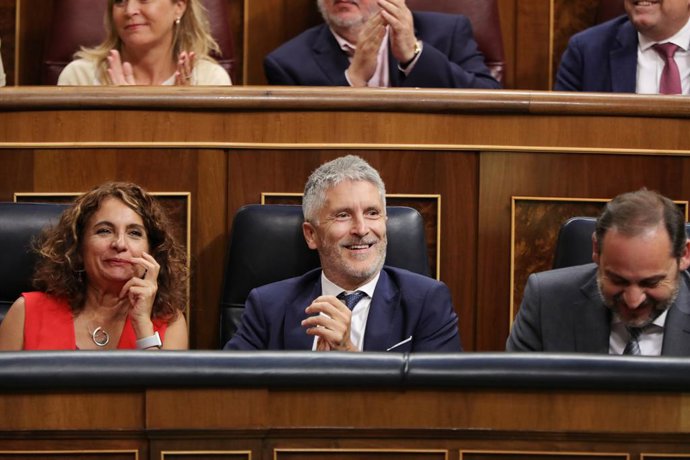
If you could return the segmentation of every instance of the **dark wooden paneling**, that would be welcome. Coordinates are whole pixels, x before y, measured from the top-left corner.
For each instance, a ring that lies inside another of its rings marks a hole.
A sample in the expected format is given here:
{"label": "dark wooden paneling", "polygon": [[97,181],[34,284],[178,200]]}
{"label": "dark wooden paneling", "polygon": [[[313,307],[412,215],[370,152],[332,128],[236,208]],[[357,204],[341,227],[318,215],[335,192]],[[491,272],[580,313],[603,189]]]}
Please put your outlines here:
{"label": "dark wooden paneling", "polygon": [[33,174],[34,156],[21,149],[14,150],[9,149],[0,151],[0,170],[3,178],[0,182],[0,201],[12,201],[14,193],[18,191],[27,191],[33,188]]}
{"label": "dark wooden paneling", "polygon": [[245,14],[244,7],[245,0],[228,0],[229,24],[232,30],[235,57],[234,68],[234,76],[233,85],[242,85],[244,81],[243,69],[245,60],[243,51],[244,47],[245,24],[244,17]]}
{"label": "dark wooden paneling", "polygon": [[209,451],[201,450],[177,452],[177,451],[166,450],[161,452],[160,460],[251,460],[251,452],[216,451]]}
{"label": "dark wooden paneling", "polygon": [[15,393],[3,394],[0,399],[0,432],[35,430],[45,431],[52,430],[134,430],[143,428],[142,419],[144,408],[144,395],[140,392],[92,392],[84,394],[65,391],[54,391],[47,393]]}
{"label": "dark wooden paneling", "polygon": [[506,65],[504,73],[504,80],[503,85],[505,89],[519,88],[516,85],[516,72],[517,40],[516,22],[517,0],[499,0],[498,3],[504,48],[505,59]]}
{"label": "dark wooden paneling", "polygon": [[363,459],[372,460],[447,460],[447,452],[423,452],[399,450],[389,449],[391,450],[355,449],[301,449],[297,448],[288,450],[280,449],[276,449],[274,457],[277,460],[319,460],[323,459],[332,460],[359,460]]}
{"label": "dark wooden paneling", "polygon": [[629,460],[628,454],[609,454],[590,452],[585,453],[557,452],[550,453],[548,452],[533,452],[535,451],[521,452],[517,451],[513,452],[465,452],[461,451],[461,459],[464,460]]}
{"label": "dark wooden paneling", "polygon": [[245,61],[245,84],[256,85],[266,84],[263,68],[263,60],[266,55],[286,41],[321,21],[316,6],[316,0],[249,0],[247,4],[246,18],[247,28],[246,38],[247,42]]}
{"label": "dark wooden paneling", "polygon": [[519,0],[517,4],[516,31],[515,87],[523,89],[546,90],[550,88],[549,83],[548,66],[550,51],[549,47],[550,41],[550,13],[552,1],[548,0]]}
{"label": "dark wooden paneling", "polygon": [[53,0],[16,0],[20,8],[17,27],[18,33],[18,42],[16,47],[17,57],[18,85],[40,85],[41,77],[40,72],[44,46],[45,46],[46,36],[50,26],[53,4]]}
{"label": "dark wooden paneling", "polygon": [[0,451],[0,459],[23,460],[36,460],[37,458],[53,460],[139,460],[138,451],[123,452],[113,451],[103,451],[91,448],[89,452],[84,451],[37,449],[28,451]]}
{"label": "dark wooden paneling", "polygon": [[140,459],[186,458],[266,460],[280,458],[353,458],[440,459],[448,451],[448,460],[471,459],[503,460],[526,459],[559,460],[641,458],[676,458],[690,452],[686,412],[687,396],[681,392],[618,392],[601,389],[566,391],[550,389],[414,389],[312,388],[269,389],[264,387],[199,388],[189,385],[178,388],[144,388],[121,391],[84,390],[68,392],[46,390],[0,395],[0,458],[50,458],[50,455],[18,453],[30,451],[74,451],[72,458],[130,458],[137,451]]}

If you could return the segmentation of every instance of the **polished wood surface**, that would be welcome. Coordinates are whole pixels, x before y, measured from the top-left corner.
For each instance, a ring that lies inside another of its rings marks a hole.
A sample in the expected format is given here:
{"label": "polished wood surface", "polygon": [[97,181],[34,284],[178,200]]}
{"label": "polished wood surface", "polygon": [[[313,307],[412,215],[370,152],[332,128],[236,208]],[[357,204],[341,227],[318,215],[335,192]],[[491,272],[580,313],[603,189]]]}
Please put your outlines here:
{"label": "polished wood surface", "polygon": [[688,200],[690,189],[684,178],[690,171],[690,136],[686,136],[690,105],[683,97],[646,96],[514,91],[378,90],[249,87],[223,88],[135,88],[127,92],[106,88],[30,88],[7,88],[0,99],[0,166],[0,199],[11,200],[15,192],[81,192],[107,179],[132,180],[155,192],[191,192],[191,236],[192,272],[191,319],[192,347],[204,349],[218,348],[218,302],[231,219],[241,205],[261,202],[261,193],[300,193],[308,174],[324,161],[350,152],[361,155],[381,171],[389,193],[441,195],[440,278],[450,287],[458,315],[463,343],[466,350],[502,350],[510,327],[511,259],[511,205],[513,197],[604,199],[645,185],[678,200]]}
{"label": "polished wood surface", "polygon": [[274,389],[256,388],[145,388],[114,392],[98,391],[23,393],[1,393],[0,458],[57,458],[124,458],[155,459],[185,458],[274,459],[484,459],[668,458],[679,454],[690,455],[690,423],[685,415],[689,409],[688,394],[678,393],[543,390],[441,389],[340,389],[316,388]]}

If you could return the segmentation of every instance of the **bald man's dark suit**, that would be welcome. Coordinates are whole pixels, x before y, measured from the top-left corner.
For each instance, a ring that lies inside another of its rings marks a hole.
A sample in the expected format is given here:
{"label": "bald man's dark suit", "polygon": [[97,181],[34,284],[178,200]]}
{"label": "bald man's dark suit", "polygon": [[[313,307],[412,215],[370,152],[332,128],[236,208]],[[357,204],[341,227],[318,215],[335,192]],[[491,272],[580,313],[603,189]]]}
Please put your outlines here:
{"label": "bald man's dark suit", "polygon": [[[416,36],[423,42],[423,50],[414,67],[407,76],[398,69],[398,65],[389,49],[389,69],[390,87],[459,88],[478,88],[497,89],[501,86],[492,76],[474,39],[470,22],[465,16],[426,12],[413,12],[413,18]],[[282,45],[267,56],[264,62],[265,73],[269,84],[316,86],[349,86],[344,72],[349,66],[349,60],[326,24],[321,24],[306,31]]]}

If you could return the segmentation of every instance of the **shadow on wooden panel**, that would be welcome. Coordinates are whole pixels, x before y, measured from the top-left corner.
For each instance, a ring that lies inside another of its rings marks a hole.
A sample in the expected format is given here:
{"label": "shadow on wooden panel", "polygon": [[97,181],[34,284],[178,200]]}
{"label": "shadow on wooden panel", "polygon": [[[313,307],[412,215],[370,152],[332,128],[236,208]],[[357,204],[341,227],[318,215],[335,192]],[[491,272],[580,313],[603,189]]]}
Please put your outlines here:
{"label": "shadow on wooden panel", "polygon": [[252,460],[251,451],[220,451],[206,451],[201,450],[197,451],[161,451],[161,460],[173,460],[178,459],[191,460],[189,459],[198,460]]}
{"label": "shadow on wooden panel", "polygon": [[320,460],[324,459],[333,460],[360,460],[364,459],[371,460],[448,460],[448,451],[444,450],[428,450],[420,449],[416,450],[408,449],[308,449],[274,449],[274,458],[277,460]]}
{"label": "shadow on wooden panel", "polygon": [[[425,236],[427,247],[427,254],[429,266],[429,272],[433,278],[440,279],[440,263],[439,259],[440,251],[441,195],[409,194],[386,194],[386,204],[389,206],[404,206],[416,209],[423,216],[425,231]],[[261,193],[261,204],[282,204],[301,205],[302,198],[302,194],[298,193]]]}
{"label": "shadow on wooden panel", "polygon": [[620,453],[573,452],[523,451],[466,451],[460,450],[460,460],[586,460],[629,460],[629,454]]}
{"label": "shadow on wooden panel", "polygon": [[137,460],[140,458],[138,450],[33,450],[31,451],[0,451],[0,459],[25,460],[49,459],[54,460]]}

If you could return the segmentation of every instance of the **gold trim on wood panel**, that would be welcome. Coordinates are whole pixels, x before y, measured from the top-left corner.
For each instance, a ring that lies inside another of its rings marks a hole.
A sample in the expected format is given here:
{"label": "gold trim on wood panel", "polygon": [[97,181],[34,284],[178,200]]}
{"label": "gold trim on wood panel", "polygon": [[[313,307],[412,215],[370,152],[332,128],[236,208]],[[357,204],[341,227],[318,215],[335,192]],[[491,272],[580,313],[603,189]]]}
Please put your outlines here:
{"label": "gold trim on wood panel", "polygon": [[390,448],[386,449],[372,448],[317,448],[274,448],[274,460],[278,460],[278,454],[281,453],[343,453],[377,453],[422,454],[443,454],[445,460],[448,460],[449,455],[449,451],[445,449],[404,449]]}
{"label": "gold trim on wood panel", "polygon": [[[436,237],[435,246],[435,279],[440,280],[441,274],[440,268],[441,248],[441,229],[442,217],[441,213],[442,208],[441,204],[442,196],[439,194],[390,194],[386,193],[386,198],[412,199],[436,200]],[[262,192],[260,202],[262,205],[266,204],[267,198],[274,197],[280,198],[285,197],[295,198],[302,197],[304,193],[288,192]]]}
{"label": "gold trim on wood panel", "polygon": [[650,459],[658,460],[662,460],[670,458],[690,458],[690,454],[666,453],[640,453],[640,460],[652,460]]}
{"label": "gold trim on wood panel", "polygon": [[246,455],[247,460],[252,460],[252,451],[246,450],[206,450],[184,451],[172,451],[168,450],[166,451],[161,451],[161,460],[165,460],[166,455],[175,456],[190,456],[203,455],[207,456],[224,455]]}
{"label": "gold trim on wood panel", "polygon": [[83,450],[0,450],[0,457],[7,455],[64,455],[80,455],[103,454],[134,454],[134,460],[139,460],[139,451],[134,449],[126,449],[122,450],[112,449],[90,449],[86,450],[82,449]]}
{"label": "gold trim on wood panel", "polygon": [[556,451],[510,450],[468,450],[460,449],[459,454],[460,460],[464,460],[464,454],[484,454],[500,456],[503,455],[510,456],[523,455],[527,455],[531,457],[536,456],[573,456],[582,457],[601,456],[612,457],[610,456],[620,457],[621,459],[630,460],[630,454],[621,452],[598,452]]}
{"label": "gold trim on wood panel", "polygon": [[[518,308],[515,301],[516,283],[516,271],[526,267],[518,267],[516,262],[517,256],[517,245],[522,241],[521,237],[526,235],[525,228],[518,228],[518,208],[519,202],[524,202],[536,204],[541,203],[558,203],[562,205],[573,204],[581,204],[578,210],[564,210],[565,214],[560,214],[556,212],[544,212],[535,216],[525,216],[548,219],[547,226],[537,239],[529,240],[524,246],[529,248],[532,252],[533,259],[540,254],[539,249],[546,253],[549,259],[537,258],[533,262],[532,268],[527,272],[520,272],[522,282],[519,288],[524,288],[524,283],[530,273],[542,271],[551,269],[551,263],[555,248],[556,240],[560,227],[569,217],[582,216],[597,217],[604,206],[611,198],[546,197],[525,196],[511,196],[510,261],[510,281],[509,328],[512,327],[513,320]],[[674,200],[676,204],[683,206],[685,219],[688,220],[689,205],[688,201]]]}
{"label": "gold trim on wood panel", "polygon": [[125,149],[157,149],[161,148],[235,150],[275,149],[280,150],[404,150],[441,151],[513,152],[542,153],[562,153],[664,156],[690,156],[690,150],[605,148],[583,147],[556,147],[529,145],[443,144],[388,144],[366,143],[267,143],[245,142],[1,142],[0,150],[5,149],[110,149],[114,148]]}
{"label": "gold trim on wood panel", "polygon": [[[186,222],[184,223],[186,252],[187,258],[187,269],[191,271],[191,242],[192,224],[191,220],[192,216],[192,196],[191,192],[149,192],[152,196],[157,197],[184,198],[186,205]],[[21,198],[35,199],[46,198],[74,198],[86,192],[15,192],[13,195],[13,202],[21,201]],[[190,330],[191,323],[190,310],[190,302],[188,301],[185,311],[187,324],[188,333]],[[190,282],[188,279],[186,288],[188,300],[190,299],[191,289]]]}

